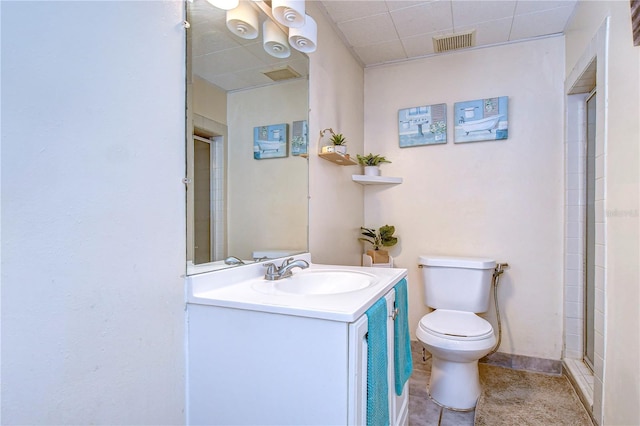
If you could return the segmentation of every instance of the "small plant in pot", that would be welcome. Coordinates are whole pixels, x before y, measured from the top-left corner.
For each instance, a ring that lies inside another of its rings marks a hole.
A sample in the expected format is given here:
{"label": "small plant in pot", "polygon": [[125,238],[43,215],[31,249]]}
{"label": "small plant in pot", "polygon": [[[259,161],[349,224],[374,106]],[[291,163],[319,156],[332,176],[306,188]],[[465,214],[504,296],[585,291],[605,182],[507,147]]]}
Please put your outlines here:
{"label": "small plant in pot", "polygon": [[391,247],[397,244],[398,238],[392,235],[395,233],[395,226],[385,225],[378,229],[361,227],[361,231],[362,237],[357,238],[360,241],[369,243],[373,246],[373,250],[367,250],[366,254],[372,257],[374,263],[389,263],[389,258],[388,251],[381,248],[386,247]]}
{"label": "small plant in pot", "polygon": [[371,176],[380,176],[380,170],[379,165],[382,163],[392,163],[383,156],[379,154],[375,155],[371,153],[365,156],[357,155],[357,158],[360,165],[364,166],[364,174]]}
{"label": "small plant in pot", "polygon": [[330,140],[334,147],[334,151],[338,153],[345,154],[346,154],[347,149],[346,144],[346,138],[340,133],[335,133],[337,134],[333,134]]}

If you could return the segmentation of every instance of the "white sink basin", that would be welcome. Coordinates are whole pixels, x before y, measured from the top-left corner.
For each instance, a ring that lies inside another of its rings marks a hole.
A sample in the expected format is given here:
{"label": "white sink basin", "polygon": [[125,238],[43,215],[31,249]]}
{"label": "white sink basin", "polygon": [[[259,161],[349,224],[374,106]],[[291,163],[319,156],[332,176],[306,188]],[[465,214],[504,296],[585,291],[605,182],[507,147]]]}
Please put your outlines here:
{"label": "white sink basin", "polygon": [[377,282],[377,276],[368,273],[356,271],[334,270],[304,270],[295,272],[292,277],[274,281],[267,281],[254,285],[254,289],[263,292],[272,294],[276,293],[280,293],[302,295],[330,295],[357,291],[369,287]]}
{"label": "white sink basin", "polygon": [[295,256],[308,262],[310,266],[305,269],[294,268],[292,277],[273,281],[265,280],[265,262],[258,262],[236,268],[226,268],[219,271],[192,275],[187,278],[187,302],[191,305],[208,306],[255,311],[351,323],[355,321],[363,315],[373,302],[383,296],[401,279],[407,275],[407,270],[400,268],[373,268],[354,266],[313,264],[308,254]]}

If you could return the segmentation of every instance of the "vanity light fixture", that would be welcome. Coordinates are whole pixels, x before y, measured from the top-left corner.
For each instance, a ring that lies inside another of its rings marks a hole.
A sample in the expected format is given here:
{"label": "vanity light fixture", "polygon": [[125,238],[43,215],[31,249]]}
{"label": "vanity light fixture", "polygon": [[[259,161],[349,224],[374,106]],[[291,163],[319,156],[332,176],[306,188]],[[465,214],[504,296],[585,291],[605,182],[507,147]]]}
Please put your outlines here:
{"label": "vanity light fixture", "polygon": [[[277,58],[286,58],[290,56],[290,47],[304,53],[313,53],[317,47],[317,24],[313,18],[305,13],[305,0],[271,0],[271,8],[265,0],[206,0],[211,4],[227,11],[226,21],[228,29],[237,36],[246,39],[254,39],[258,37],[260,24],[256,7],[263,11],[268,17],[262,24],[263,30],[263,48],[269,54]],[[230,7],[229,2],[235,2],[235,6]]]}
{"label": "vanity light fixture", "polygon": [[310,53],[316,51],[317,35],[317,25],[314,19],[310,16],[306,14],[305,22],[306,22],[304,26],[299,28],[290,28],[289,33],[289,44],[295,49],[305,53]]}
{"label": "vanity light fixture", "polygon": [[258,37],[259,31],[259,19],[257,10],[249,4],[245,2],[241,2],[237,7],[226,12],[226,23],[227,27],[231,32],[240,37],[246,39],[254,39]]}
{"label": "vanity light fixture", "polygon": [[305,24],[305,0],[272,0],[272,12],[275,19],[281,24],[290,28],[302,28]]}
{"label": "vanity light fixture", "polygon": [[229,10],[233,9],[237,7],[239,3],[239,0],[207,0],[210,4],[217,8],[225,10]]}
{"label": "vanity light fixture", "polygon": [[285,58],[289,57],[291,53],[287,41],[287,36],[274,21],[266,19],[263,24],[263,46],[266,52],[275,57],[280,58]]}

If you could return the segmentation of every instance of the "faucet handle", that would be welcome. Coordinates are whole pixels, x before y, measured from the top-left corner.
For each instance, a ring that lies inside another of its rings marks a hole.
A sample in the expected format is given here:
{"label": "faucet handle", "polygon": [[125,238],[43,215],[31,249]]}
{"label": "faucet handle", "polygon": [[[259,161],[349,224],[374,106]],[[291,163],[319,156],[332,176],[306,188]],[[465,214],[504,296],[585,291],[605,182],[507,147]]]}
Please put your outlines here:
{"label": "faucet handle", "polygon": [[290,257],[286,259],[282,262],[281,268],[283,268],[287,266],[294,261],[294,258],[292,257]]}
{"label": "faucet handle", "polygon": [[267,263],[262,265],[267,268],[265,275],[265,279],[268,280],[274,280],[278,278],[278,274],[276,265],[273,263]]}

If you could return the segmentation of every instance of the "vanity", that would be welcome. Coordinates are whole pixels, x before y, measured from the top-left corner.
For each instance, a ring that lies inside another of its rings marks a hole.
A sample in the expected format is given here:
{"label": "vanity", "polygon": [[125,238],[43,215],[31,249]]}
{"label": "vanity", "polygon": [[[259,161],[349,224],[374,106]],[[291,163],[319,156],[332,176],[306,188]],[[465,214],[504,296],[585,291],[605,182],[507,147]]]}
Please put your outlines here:
{"label": "vanity", "polygon": [[312,264],[308,252],[294,257],[309,262],[310,267],[305,269],[294,268],[292,277],[274,281],[264,280],[265,262],[187,277],[187,424],[356,425],[367,424],[367,310],[377,301],[384,298],[387,307],[388,401],[389,417],[391,425],[406,425],[408,421],[408,381],[404,385],[401,396],[396,395],[394,381],[394,320],[397,314],[394,308],[395,286],[408,275],[406,269],[372,268]]}
{"label": "vanity", "polygon": [[[254,54],[263,47],[261,39],[238,42],[237,36],[228,34],[226,12],[203,0],[185,2],[189,28],[187,55],[186,150],[187,273],[186,284],[187,383],[186,402],[187,424],[228,425],[365,425],[372,395],[376,395],[376,414],[387,413],[390,425],[408,424],[408,386],[405,382],[398,397],[395,390],[394,329],[400,323],[394,304],[397,288],[408,273],[403,269],[312,265],[305,269],[295,268],[291,277],[265,281],[266,263],[282,264],[284,258],[260,262],[262,250],[294,250],[296,259],[310,262],[308,229],[309,193],[309,56],[293,49],[287,59]],[[275,126],[291,130],[283,139],[292,145],[268,160],[256,155],[257,132]],[[298,77],[275,81],[263,73],[264,69],[294,72]],[[388,390],[367,393],[367,383],[387,382]],[[225,262],[229,256],[242,261],[239,265]],[[259,12],[261,22],[272,18]],[[368,372],[376,365],[375,377]],[[376,354],[373,363],[367,357]],[[375,316],[366,315],[373,308]],[[249,57],[258,62],[247,63]]]}

